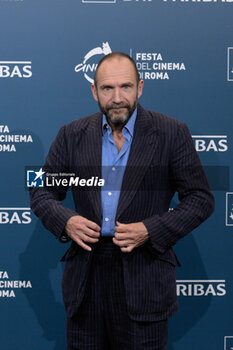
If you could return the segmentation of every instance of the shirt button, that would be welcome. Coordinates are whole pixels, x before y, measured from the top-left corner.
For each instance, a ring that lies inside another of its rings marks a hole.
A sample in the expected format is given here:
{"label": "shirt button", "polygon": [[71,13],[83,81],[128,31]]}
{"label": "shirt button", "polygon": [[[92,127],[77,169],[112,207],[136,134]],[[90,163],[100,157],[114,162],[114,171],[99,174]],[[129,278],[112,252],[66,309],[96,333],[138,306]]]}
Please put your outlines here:
{"label": "shirt button", "polygon": [[108,196],[111,196],[112,194],[112,192],[108,192]]}
{"label": "shirt button", "polygon": [[115,171],[117,169],[114,167],[112,167],[112,171]]}
{"label": "shirt button", "polygon": [[107,223],[109,220],[109,218],[107,217],[104,219]]}

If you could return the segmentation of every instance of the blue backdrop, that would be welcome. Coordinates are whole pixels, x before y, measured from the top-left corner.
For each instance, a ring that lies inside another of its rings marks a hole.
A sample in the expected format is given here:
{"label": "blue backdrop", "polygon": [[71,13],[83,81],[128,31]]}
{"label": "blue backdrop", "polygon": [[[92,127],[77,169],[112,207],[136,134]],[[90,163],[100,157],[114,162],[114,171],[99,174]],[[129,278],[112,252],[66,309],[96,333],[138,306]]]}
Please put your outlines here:
{"label": "blue backdrop", "polygon": [[[142,78],[145,82],[144,93],[140,101],[145,108],[161,112],[188,123],[196,148],[207,171],[216,199],[216,212],[199,228],[178,243],[175,250],[182,264],[177,271],[177,292],[179,296],[180,312],[170,320],[170,334],[168,350],[230,350],[233,346],[233,284],[232,267],[233,211],[232,155],[233,137],[232,109],[233,105],[233,0],[56,0],[0,0],[0,108],[1,112],[0,131],[0,158],[1,162],[0,203],[0,348],[4,350],[65,350],[65,314],[62,303],[61,288],[62,267],[59,260],[69,245],[61,244],[44,228],[29,208],[29,198],[26,183],[25,167],[41,166],[52,141],[63,124],[97,111],[98,107],[91,94],[90,87],[96,65],[101,57],[111,51],[124,51],[135,59]],[[68,206],[73,206],[70,194],[66,200]],[[178,199],[174,197],[172,206],[176,205]]]}

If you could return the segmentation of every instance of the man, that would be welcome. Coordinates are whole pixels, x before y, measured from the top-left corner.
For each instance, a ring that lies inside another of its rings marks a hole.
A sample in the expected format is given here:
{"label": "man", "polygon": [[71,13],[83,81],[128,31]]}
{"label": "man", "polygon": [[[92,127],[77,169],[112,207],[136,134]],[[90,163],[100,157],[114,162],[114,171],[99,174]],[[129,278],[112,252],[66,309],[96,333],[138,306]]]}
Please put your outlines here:
{"label": "man", "polygon": [[[178,240],[194,229],[212,213],[214,201],[188,129],[185,124],[155,112],[145,110],[136,102],[142,94],[143,82],[140,78],[134,61],[128,56],[122,53],[113,53],[106,56],[100,61],[95,74],[95,82],[92,86],[93,97],[98,102],[101,112],[73,122],[62,127],[50,149],[44,168],[67,173],[75,172],[76,176],[87,178],[94,177],[104,178],[106,187],[92,189],[85,187],[72,187],[76,211],[64,207],[61,203],[66,194],[66,187],[31,189],[31,203],[33,211],[39,216],[45,226],[62,241],[72,240],[72,244],[63,258],[66,263],[63,279],[63,297],[67,312],[67,344],[69,350],[102,349],[124,350],[137,349],[165,350],[167,342],[167,319],[177,311],[175,268],[179,263],[172,248]],[[181,203],[173,210],[169,212],[169,203],[177,190]]]}

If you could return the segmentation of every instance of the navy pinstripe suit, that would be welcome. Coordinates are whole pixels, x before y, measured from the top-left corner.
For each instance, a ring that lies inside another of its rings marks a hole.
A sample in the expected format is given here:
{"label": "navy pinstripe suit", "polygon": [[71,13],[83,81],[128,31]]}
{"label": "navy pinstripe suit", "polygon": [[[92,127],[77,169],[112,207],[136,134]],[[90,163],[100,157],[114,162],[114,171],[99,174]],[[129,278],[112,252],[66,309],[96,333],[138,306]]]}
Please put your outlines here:
{"label": "navy pinstripe suit", "polygon": [[[198,156],[194,148],[192,139],[185,124],[176,120],[158,113],[146,110],[138,104],[138,113],[135,125],[134,135],[127,166],[125,172],[116,216],[116,220],[122,223],[143,222],[148,230],[150,239],[143,245],[135,249],[130,253],[123,254],[123,270],[127,304],[129,315],[132,319],[142,321],[152,321],[165,319],[177,311],[177,301],[175,283],[175,268],[179,263],[171,247],[181,238],[190,232],[208,217],[213,211],[214,201]],[[75,172],[77,176],[88,178],[95,176],[101,178],[102,122],[102,113],[96,114],[80,119],[62,127],[51,147],[44,168],[49,167],[50,171]],[[101,226],[101,214],[100,191],[77,187],[72,189],[75,206],[75,211],[64,207],[61,202],[66,196],[66,188],[36,188],[31,190],[31,206],[36,215],[41,219],[45,227],[60,239],[65,241],[64,228],[69,218],[77,213]],[[82,249],[74,241],[63,258],[66,263],[63,279],[63,296],[68,316],[74,316],[83,298],[89,268],[93,251],[89,252]],[[173,210],[169,212],[169,204],[176,190],[179,194],[180,204]]]}

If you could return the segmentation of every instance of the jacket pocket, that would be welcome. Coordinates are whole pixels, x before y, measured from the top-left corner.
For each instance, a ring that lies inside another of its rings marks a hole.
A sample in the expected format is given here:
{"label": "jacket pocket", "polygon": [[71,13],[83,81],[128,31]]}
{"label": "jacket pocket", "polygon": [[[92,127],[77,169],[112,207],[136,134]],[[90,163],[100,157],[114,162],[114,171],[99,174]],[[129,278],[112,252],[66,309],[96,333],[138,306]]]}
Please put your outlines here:
{"label": "jacket pocket", "polygon": [[159,255],[158,255],[156,251],[152,246],[148,245],[147,244],[147,249],[154,258],[171,264],[174,266],[181,266],[181,264],[177,257],[172,248],[171,248],[164,253]]}

